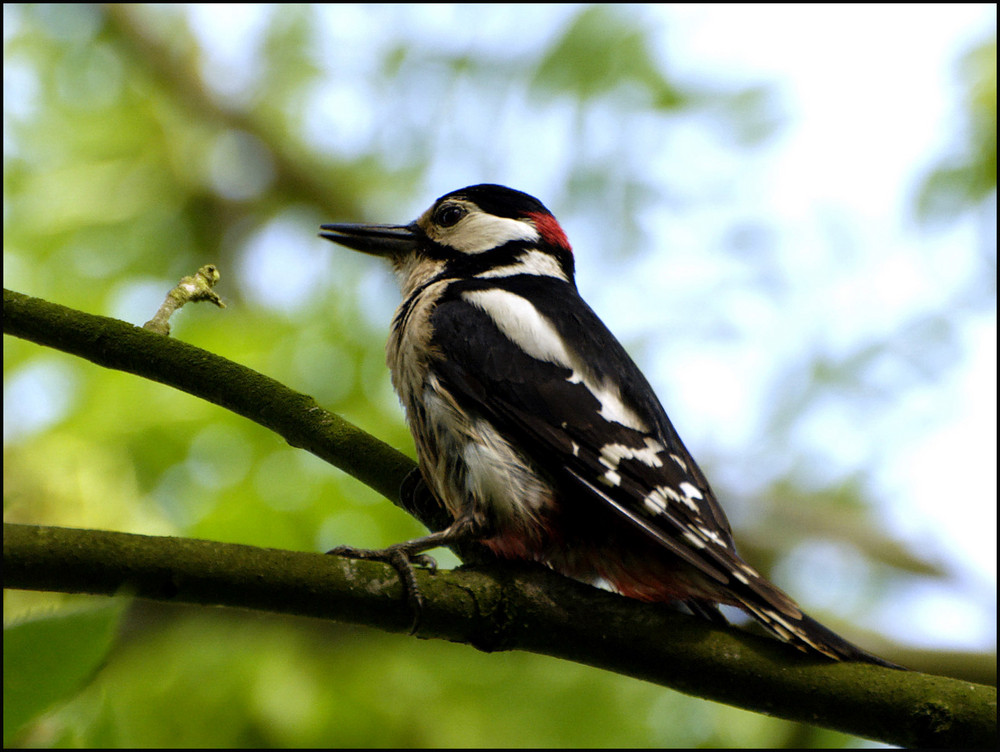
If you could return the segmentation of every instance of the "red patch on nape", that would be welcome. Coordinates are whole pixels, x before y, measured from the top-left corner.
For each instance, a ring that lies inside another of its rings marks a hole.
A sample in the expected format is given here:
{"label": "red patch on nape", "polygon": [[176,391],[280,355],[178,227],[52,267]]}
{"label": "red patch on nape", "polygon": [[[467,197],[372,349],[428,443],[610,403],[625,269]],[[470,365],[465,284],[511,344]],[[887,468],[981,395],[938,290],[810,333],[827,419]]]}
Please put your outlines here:
{"label": "red patch on nape", "polygon": [[565,233],[553,215],[541,212],[533,212],[526,215],[533,221],[543,241],[550,245],[564,249],[571,252],[572,250],[567,237]]}

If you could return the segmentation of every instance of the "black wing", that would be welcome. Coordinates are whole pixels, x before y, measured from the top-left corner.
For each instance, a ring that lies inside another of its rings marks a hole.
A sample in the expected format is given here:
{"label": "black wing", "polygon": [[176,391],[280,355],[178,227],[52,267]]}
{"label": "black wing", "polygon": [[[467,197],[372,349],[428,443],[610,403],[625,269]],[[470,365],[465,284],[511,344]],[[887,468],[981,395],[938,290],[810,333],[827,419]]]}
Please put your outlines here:
{"label": "black wing", "polygon": [[[464,408],[485,417],[551,477],[594,497],[721,586],[768,629],[803,649],[809,647],[836,659],[858,660],[900,668],[849,643],[800,611],[794,602],[745,563],[736,552],[728,522],[698,466],[682,444],[648,382],[620,344],[570,284],[551,277],[524,275],[484,280],[481,289],[499,289],[528,298],[574,349],[575,363],[559,363],[533,357],[512,341],[522,334],[505,335],[491,315],[462,296],[478,288],[475,280],[453,284],[432,315],[433,341],[446,357],[434,362],[435,373]],[[636,420],[621,422],[602,416],[601,386],[618,398]]]}
{"label": "black wing", "polygon": [[[433,342],[448,357],[434,363],[434,371],[463,407],[485,416],[553,478],[594,496],[670,550],[719,583],[727,585],[736,559],[730,527],[700,470],[683,445],[647,381],[627,353],[571,285],[551,277],[520,275],[483,281],[482,288],[501,289],[530,300],[557,330],[563,342],[572,344],[577,366],[535,359],[503,333],[491,315],[462,296],[481,286],[475,281],[454,284],[432,314]],[[602,396],[605,402],[617,400],[635,419],[624,423],[602,416]]]}

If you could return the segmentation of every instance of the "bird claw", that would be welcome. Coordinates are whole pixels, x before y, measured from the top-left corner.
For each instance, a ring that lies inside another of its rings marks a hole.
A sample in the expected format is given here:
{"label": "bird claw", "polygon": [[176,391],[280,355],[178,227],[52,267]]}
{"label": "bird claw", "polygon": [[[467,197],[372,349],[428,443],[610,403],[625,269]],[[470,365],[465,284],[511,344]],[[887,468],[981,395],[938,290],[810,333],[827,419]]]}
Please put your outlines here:
{"label": "bird claw", "polygon": [[436,573],[437,569],[437,563],[434,557],[428,554],[421,553],[409,556],[409,562],[413,565],[429,570],[432,573]]}
{"label": "bird claw", "polygon": [[427,554],[410,552],[405,544],[379,549],[365,549],[348,546],[339,546],[325,552],[329,555],[335,555],[349,558],[384,562],[393,567],[399,575],[404,589],[404,594],[413,616],[409,631],[409,635],[415,635],[420,625],[425,601],[420,591],[416,578],[414,567],[419,566],[435,572],[437,567],[435,559]]}
{"label": "bird claw", "polygon": [[346,546],[339,546],[326,553],[351,558],[381,561],[393,567],[400,576],[407,601],[414,615],[410,630],[411,635],[416,633],[421,621],[424,602],[417,583],[414,567],[421,566],[436,572],[436,561],[424,551],[443,546],[451,546],[471,539],[481,534],[482,526],[476,519],[470,515],[460,517],[447,527],[422,537],[390,546],[384,549],[363,549]]}

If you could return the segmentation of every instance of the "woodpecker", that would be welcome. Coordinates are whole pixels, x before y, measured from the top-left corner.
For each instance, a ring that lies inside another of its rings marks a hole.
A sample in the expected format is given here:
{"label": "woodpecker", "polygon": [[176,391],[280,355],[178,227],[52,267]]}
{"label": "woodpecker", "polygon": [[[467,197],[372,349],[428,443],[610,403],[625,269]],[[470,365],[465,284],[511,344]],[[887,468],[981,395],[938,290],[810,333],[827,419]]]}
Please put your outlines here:
{"label": "woodpecker", "polygon": [[535,561],[577,580],[609,586],[620,594],[648,602],[683,602],[696,614],[725,622],[716,603],[743,608],[771,633],[800,649],[833,659],[895,666],[851,644],[803,613],[791,598],[764,578],[738,555],[729,523],[706,478],[681,441],[649,383],[616,338],[577,292],[571,245],[557,220],[537,198],[501,185],[481,184],[446,193],[410,225],[325,224],[321,236],[349,248],[390,259],[404,298],[394,316],[386,349],[388,367],[416,446],[421,480],[455,520],[444,530],[373,553],[375,558],[421,562],[429,549],[476,539],[500,558]]}

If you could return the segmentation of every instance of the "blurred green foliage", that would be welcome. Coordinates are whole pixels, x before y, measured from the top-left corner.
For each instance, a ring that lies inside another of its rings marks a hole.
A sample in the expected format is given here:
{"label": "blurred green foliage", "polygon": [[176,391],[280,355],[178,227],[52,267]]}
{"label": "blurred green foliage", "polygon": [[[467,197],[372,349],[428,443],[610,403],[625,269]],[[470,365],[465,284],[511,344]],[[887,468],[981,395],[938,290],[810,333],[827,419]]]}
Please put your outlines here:
{"label": "blurred green foliage", "polygon": [[[246,47],[245,66],[231,69],[214,57],[205,35],[218,34],[189,9],[177,6],[5,5],[4,285],[66,305],[142,324],[179,278],[210,262],[220,267],[226,310],[189,305],[172,320],[173,335],[273,376],[412,455],[412,446],[383,365],[382,344],[392,305],[386,271],[314,239],[323,220],[409,219],[436,195],[425,190],[431,173],[450,159],[492,180],[500,154],[519,148],[506,124],[533,97],[538,119],[552,121],[565,106],[574,112],[560,132],[558,198],[566,207],[585,208],[600,199],[625,218],[650,199],[650,184],[621,145],[643,118],[708,108],[738,148],[762,143],[778,124],[766,86],[695,91],[672,82],[654,56],[642,16],[608,6],[566,8],[562,25],[518,50],[474,49],[402,34],[415,12],[404,8],[283,6],[264,9],[257,25],[236,26],[224,43]],[[38,689],[34,711],[51,708],[13,740],[27,746],[839,746],[851,739],[707,703],[619,676],[532,655],[481,655],[463,646],[420,642],[337,626],[256,614],[133,603],[115,642],[84,639],[64,678],[53,674]],[[376,547],[419,534],[419,526],[368,488],[243,419],[168,388],[5,337],[5,520],[176,535],[314,551],[342,542]],[[5,617],[54,609],[59,624],[69,624],[79,599],[5,590]],[[594,146],[591,131],[610,117],[622,139],[612,146]],[[795,537],[751,547],[761,562],[779,559]],[[607,244],[618,253],[635,246],[641,228],[634,222]],[[49,707],[93,670],[96,644],[104,665],[70,701]],[[374,67],[349,57],[359,35],[373,49]],[[339,130],[317,120],[317,110],[349,113]],[[849,495],[832,503],[864,509],[848,478]],[[5,693],[25,684],[7,680],[7,650],[22,639],[5,642]],[[963,201],[982,197],[979,172]],[[993,69],[993,167],[995,188],[995,65]],[[10,671],[26,671],[20,647]],[[971,108],[990,102],[974,92]]]}
{"label": "blurred green foliage", "polygon": [[4,630],[4,746],[8,746],[25,725],[58,701],[78,692],[97,671],[112,645],[120,617],[126,602],[121,600],[79,610],[64,611],[11,624]]}
{"label": "blurred green foliage", "polygon": [[[997,168],[997,59],[995,31],[992,37],[980,42],[965,54],[959,66],[959,76],[963,99],[963,131],[959,153],[949,155],[931,173],[922,185],[917,204],[918,217],[926,221],[940,221],[953,219],[958,215],[982,205],[996,192]],[[995,203],[991,210],[995,216]]]}

